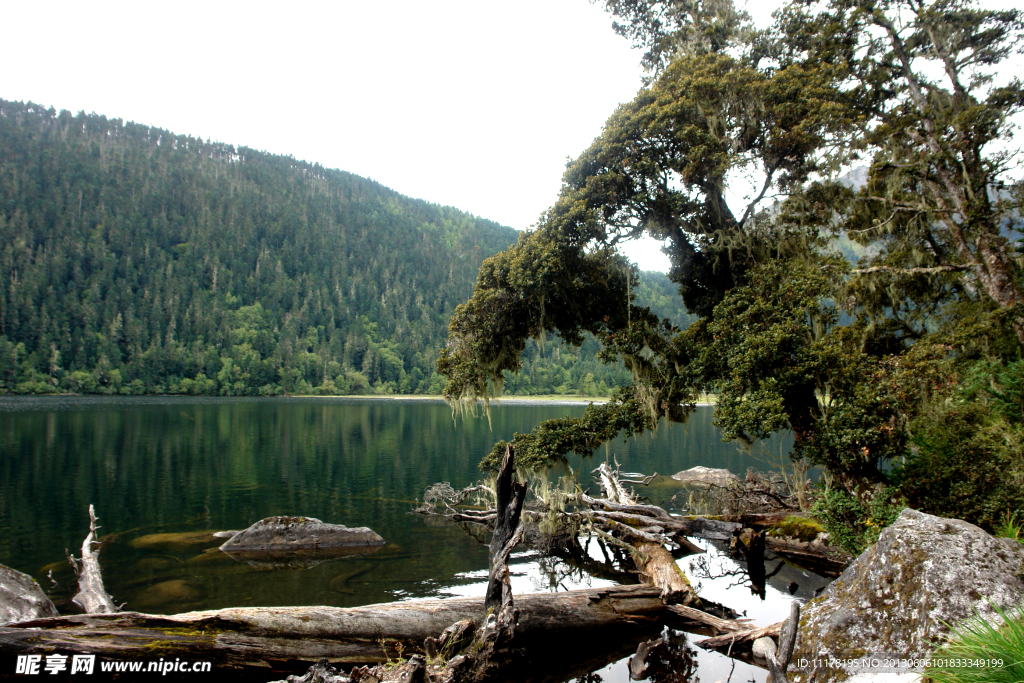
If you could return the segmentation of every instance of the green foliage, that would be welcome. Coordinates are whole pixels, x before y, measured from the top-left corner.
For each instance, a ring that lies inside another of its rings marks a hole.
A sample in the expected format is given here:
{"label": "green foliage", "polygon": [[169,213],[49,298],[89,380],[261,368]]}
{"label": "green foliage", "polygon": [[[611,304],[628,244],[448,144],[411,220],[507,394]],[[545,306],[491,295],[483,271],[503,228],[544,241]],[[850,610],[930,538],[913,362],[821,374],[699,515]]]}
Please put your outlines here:
{"label": "green foliage", "polygon": [[804,542],[812,542],[821,534],[828,530],[816,520],[796,515],[791,515],[768,529],[768,534],[772,536],[794,538]]}
{"label": "green foliage", "polygon": [[[620,390],[609,403],[601,405],[591,404],[581,418],[558,418],[544,421],[528,434],[514,434],[512,442],[516,455],[516,465],[526,470],[541,470],[564,459],[567,454],[571,452],[586,456],[592,455],[597,448],[623,432],[627,437],[654,428],[650,410],[626,390]],[[499,440],[480,464],[480,468],[486,472],[496,472],[500,465],[507,443]]]}
{"label": "green foliage", "polygon": [[[813,464],[826,466],[833,473],[877,480],[879,464],[901,452],[901,431],[898,427],[897,399],[885,390],[884,382],[864,382],[883,374],[877,360],[858,352],[839,332],[833,333],[839,314],[826,297],[838,290],[837,278],[825,275],[831,271],[800,262],[768,260],[751,269],[749,284],[733,289],[715,309],[698,362],[693,365],[718,395],[716,422],[722,429],[724,438],[751,441],[788,428],[796,433],[794,456],[807,458]],[[841,273],[841,261],[834,258],[824,264]]]}
{"label": "green foliage", "polygon": [[1024,421],[1024,359],[1018,359],[999,368],[991,385],[987,390],[996,409],[1011,423],[1020,424]]}
{"label": "green foliage", "polygon": [[[927,667],[925,674],[933,683],[1018,683],[1024,679],[1024,611],[1021,606],[1006,611],[996,605],[992,605],[1003,623],[997,625],[981,617],[953,627],[951,639],[932,654],[931,660],[944,663],[940,665]],[[1002,662],[1002,665],[974,666],[957,665],[966,661]]]}
{"label": "green foliage", "polygon": [[270,395],[300,393],[440,392],[434,361],[453,307],[467,296],[481,261],[514,241],[515,231],[453,209],[406,198],[371,181],[316,165],[99,116],[47,110],[35,105],[0,101],[0,392],[177,393],[200,395]]}
{"label": "green foliage", "polygon": [[1024,514],[1020,509],[1012,512],[1006,511],[1001,521],[995,528],[993,534],[994,536],[1008,538],[1019,541],[1024,545]]}
{"label": "green foliage", "polygon": [[[1009,363],[1024,341],[1024,271],[1012,238],[1024,190],[1008,173],[1010,117],[1024,106],[1024,89],[1019,82],[993,87],[994,67],[1008,55],[1023,24],[1020,11],[988,11],[961,0],[914,3],[791,2],[778,13],[771,31],[757,32],[728,0],[700,3],[606,0],[607,9],[625,22],[615,29],[644,47],[652,79],[633,101],[618,107],[590,148],[568,165],[559,198],[535,231],[484,264],[471,298],[456,310],[439,366],[449,402],[488,398],[525,367],[530,340],[557,337],[574,346],[590,335],[602,345],[598,357],[629,369],[633,384],[618,391],[611,403],[578,420],[544,424],[534,434],[515,437],[537,465],[558,460],[570,451],[589,454],[599,440],[654,427],[662,417],[685,420],[697,395],[717,393],[717,422],[726,437],[748,442],[787,428],[795,433],[794,457],[825,467],[851,502],[834,498],[834,523],[865,524],[874,515],[855,493],[885,480],[888,464],[905,453],[908,435],[926,432],[917,419],[950,396],[967,363],[984,356],[1005,364],[990,382],[983,402],[996,408],[1010,424],[1024,414],[1022,367]],[[684,327],[634,302],[637,275],[614,249],[619,241],[645,235],[664,240],[673,265],[670,274],[691,317]],[[741,204],[729,182],[744,175],[764,180]],[[870,158],[867,172],[837,179],[842,166]],[[864,546],[864,528],[846,533],[849,547]]]}
{"label": "green foliage", "polygon": [[975,402],[949,406],[940,406],[911,425],[914,432],[911,451],[905,462],[894,471],[894,482],[912,507],[936,515],[964,519],[990,530],[997,528],[1006,510],[1024,509],[1024,431],[997,418],[985,406]]}
{"label": "green foliage", "polygon": [[830,542],[856,556],[877,541],[882,529],[894,522],[905,505],[896,495],[896,489],[892,487],[878,487],[872,493],[861,496],[841,489],[825,488],[816,501],[811,511],[813,516],[820,521],[828,532]]}

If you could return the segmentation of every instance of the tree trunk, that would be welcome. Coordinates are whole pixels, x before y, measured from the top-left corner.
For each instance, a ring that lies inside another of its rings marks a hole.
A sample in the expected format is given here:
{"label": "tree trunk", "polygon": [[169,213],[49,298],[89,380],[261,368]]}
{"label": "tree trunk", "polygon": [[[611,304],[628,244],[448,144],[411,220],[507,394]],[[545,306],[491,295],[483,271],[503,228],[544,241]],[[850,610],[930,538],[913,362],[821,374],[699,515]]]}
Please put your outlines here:
{"label": "tree trunk", "polygon": [[496,480],[497,514],[494,530],[489,548],[489,578],[485,598],[485,611],[489,612],[500,609],[504,605],[511,602],[511,589],[509,579],[508,558],[513,548],[522,537],[523,531],[520,525],[520,519],[527,488],[525,484],[515,481],[514,453],[512,446],[508,445]]}

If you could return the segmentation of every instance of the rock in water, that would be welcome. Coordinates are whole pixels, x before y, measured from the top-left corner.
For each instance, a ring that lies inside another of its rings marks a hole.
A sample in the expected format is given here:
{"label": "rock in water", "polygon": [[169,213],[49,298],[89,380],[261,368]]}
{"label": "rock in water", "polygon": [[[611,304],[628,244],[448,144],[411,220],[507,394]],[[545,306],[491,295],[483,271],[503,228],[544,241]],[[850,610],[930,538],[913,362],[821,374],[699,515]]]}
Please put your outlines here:
{"label": "rock in water", "polygon": [[36,581],[30,576],[7,567],[0,564],[0,626],[8,624],[58,616],[57,610]]}
{"label": "rock in water", "polygon": [[384,539],[367,527],[350,528],[344,525],[328,524],[314,518],[278,516],[264,519],[232,537],[219,548],[225,552],[242,551],[250,552],[271,551],[308,550],[365,546],[380,546],[385,544]]}
{"label": "rock in water", "polygon": [[883,531],[877,543],[863,552],[819,597],[811,601],[802,612],[796,648],[788,671],[793,682],[854,681],[854,666],[827,666],[822,656],[843,660],[886,655],[907,659],[920,658],[934,650],[934,643],[949,635],[947,626],[980,616],[991,621],[999,620],[989,601],[1006,610],[1024,601],[1024,545],[1008,539],[998,539],[964,521],[937,517],[906,508],[893,525]]}
{"label": "rock in water", "polygon": [[739,478],[727,469],[715,468],[709,468],[701,466],[697,466],[690,469],[673,474],[672,479],[686,484],[708,488],[715,486],[730,489],[740,488],[741,484]]}
{"label": "rock in water", "polygon": [[756,639],[752,645],[752,652],[755,656],[763,659],[767,658],[768,654],[777,655],[777,648],[774,640],[770,637],[762,637]]}

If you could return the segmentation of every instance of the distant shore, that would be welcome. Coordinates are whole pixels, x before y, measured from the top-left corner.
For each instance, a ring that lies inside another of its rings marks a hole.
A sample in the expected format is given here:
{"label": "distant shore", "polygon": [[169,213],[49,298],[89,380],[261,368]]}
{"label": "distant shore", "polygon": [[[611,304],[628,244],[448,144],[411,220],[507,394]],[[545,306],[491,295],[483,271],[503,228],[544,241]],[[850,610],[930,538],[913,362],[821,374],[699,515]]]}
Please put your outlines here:
{"label": "distant shore", "polygon": [[[272,399],[339,399],[384,400],[445,401],[443,395],[411,394],[357,394],[341,395],[295,394],[272,396],[235,396],[172,394],[167,393],[130,395],[122,394],[67,393],[28,394],[0,393],[0,398],[25,398],[32,399],[70,397],[87,398],[178,398],[227,399],[265,398]],[[610,399],[605,396],[590,397],[575,395],[550,395],[502,396],[490,399],[492,403],[498,405],[503,403],[516,404],[578,404],[583,405],[594,403],[599,405],[607,403]],[[715,395],[701,397],[695,404],[702,406],[716,405]]]}

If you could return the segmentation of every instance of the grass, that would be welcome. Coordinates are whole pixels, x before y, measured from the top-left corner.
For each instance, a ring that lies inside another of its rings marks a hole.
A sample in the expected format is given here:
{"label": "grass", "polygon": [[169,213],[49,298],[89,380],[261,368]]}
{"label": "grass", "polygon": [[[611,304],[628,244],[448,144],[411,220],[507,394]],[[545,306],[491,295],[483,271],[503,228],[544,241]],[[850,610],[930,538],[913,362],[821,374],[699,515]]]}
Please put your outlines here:
{"label": "grass", "polygon": [[931,666],[925,671],[926,678],[936,683],[1021,683],[1024,678],[1024,605],[1012,611],[1004,611],[997,606],[992,606],[1005,622],[999,627],[980,617],[952,630],[953,638],[930,656],[933,662],[942,662],[942,666]]}
{"label": "grass", "polygon": [[1021,511],[1015,511],[1011,514],[1009,511],[1005,513],[1003,522],[994,530],[995,537],[1006,537],[1024,543],[1024,520],[1018,520],[1018,513]]}

